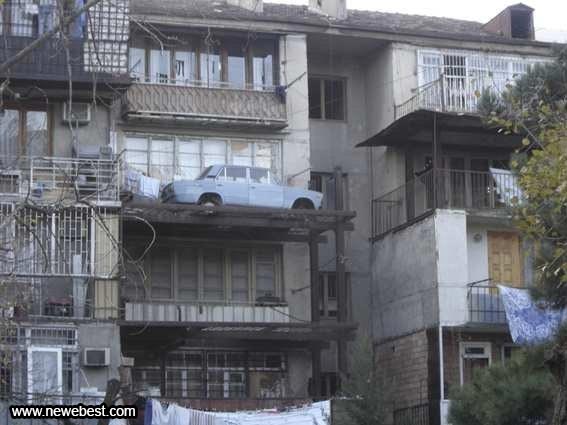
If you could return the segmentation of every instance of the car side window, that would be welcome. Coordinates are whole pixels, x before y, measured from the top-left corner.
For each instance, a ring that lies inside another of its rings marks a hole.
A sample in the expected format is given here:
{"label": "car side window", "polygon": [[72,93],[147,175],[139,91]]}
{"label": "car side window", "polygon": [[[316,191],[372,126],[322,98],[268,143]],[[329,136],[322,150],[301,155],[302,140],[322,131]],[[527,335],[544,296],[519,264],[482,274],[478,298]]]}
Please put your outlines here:
{"label": "car side window", "polygon": [[270,184],[269,174],[268,170],[264,169],[253,168],[251,169],[250,170],[250,175],[252,183],[266,184]]}
{"label": "car side window", "polygon": [[225,167],[219,176],[219,179],[230,182],[247,183],[246,167]]}

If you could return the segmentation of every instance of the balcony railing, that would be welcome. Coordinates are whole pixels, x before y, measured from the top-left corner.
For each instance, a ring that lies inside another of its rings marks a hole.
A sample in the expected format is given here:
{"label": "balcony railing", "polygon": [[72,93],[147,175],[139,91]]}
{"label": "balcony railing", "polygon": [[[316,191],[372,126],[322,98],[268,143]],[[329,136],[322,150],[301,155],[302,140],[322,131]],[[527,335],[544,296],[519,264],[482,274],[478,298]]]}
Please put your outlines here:
{"label": "balcony railing", "polygon": [[206,121],[215,120],[250,123],[255,123],[259,125],[269,125],[277,127],[286,127],[286,106],[280,97],[273,92],[254,90],[247,90],[224,88],[211,88],[196,86],[182,86],[166,84],[136,83],[129,88],[125,96],[125,115],[131,115],[152,117],[169,116]]}
{"label": "balcony railing", "polygon": [[76,201],[96,203],[115,203],[119,201],[120,191],[120,176],[121,168],[118,161],[112,160],[68,158],[36,157],[31,158],[21,157],[16,158],[2,157],[0,161],[0,195],[7,197],[28,197],[36,202]]}
{"label": "balcony railing", "polygon": [[504,306],[498,289],[496,286],[484,285],[480,286],[474,285],[469,287],[467,297],[469,313],[469,322],[474,323],[479,323],[488,324],[492,323],[497,324],[502,324],[507,323]]}
{"label": "balcony railing", "polygon": [[505,209],[511,208],[522,201],[522,192],[515,175],[505,170],[497,171],[479,171],[444,169],[438,169],[436,173],[430,170],[416,177],[407,183],[388,193],[372,201],[372,233],[374,238],[386,233],[395,228],[420,217],[436,208],[484,210]]}
{"label": "balcony railing", "polygon": [[100,208],[78,205],[56,208],[52,206],[44,208],[37,204],[28,206],[10,202],[0,204],[0,276],[19,277],[94,277],[102,279],[112,279],[118,275],[118,258],[120,247],[117,241],[118,236],[118,208]]}
{"label": "balcony railing", "polygon": [[288,306],[280,304],[276,305],[257,305],[249,303],[177,302],[146,301],[148,302],[125,302],[125,320],[129,321],[160,322],[192,322],[263,323],[288,323],[292,321]]}

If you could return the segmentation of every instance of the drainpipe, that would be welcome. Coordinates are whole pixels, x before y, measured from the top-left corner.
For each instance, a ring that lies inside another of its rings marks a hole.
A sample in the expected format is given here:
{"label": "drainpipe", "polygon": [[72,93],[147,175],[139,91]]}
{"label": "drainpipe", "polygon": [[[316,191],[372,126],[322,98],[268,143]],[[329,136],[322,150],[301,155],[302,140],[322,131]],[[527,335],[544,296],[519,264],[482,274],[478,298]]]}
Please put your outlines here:
{"label": "drainpipe", "polygon": [[441,325],[439,325],[438,333],[439,355],[439,368],[440,390],[440,410],[442,402],[445,398],[444,389],[444,373],[443,350],[443,329]]}

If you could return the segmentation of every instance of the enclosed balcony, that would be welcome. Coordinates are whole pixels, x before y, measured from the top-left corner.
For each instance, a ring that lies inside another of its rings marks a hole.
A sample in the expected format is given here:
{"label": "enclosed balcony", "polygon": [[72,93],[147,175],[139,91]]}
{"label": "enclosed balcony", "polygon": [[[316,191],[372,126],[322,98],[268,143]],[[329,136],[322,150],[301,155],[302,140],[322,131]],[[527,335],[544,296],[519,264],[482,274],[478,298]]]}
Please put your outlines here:
{"label": "enclosed balcony", "polygon": [[442,112],[477,114],[479,98],[483,92],[488,91],[497,95],[501,93],[518,78],[525,74],[529,68],[539,63],[546,63],[545,59],[533,57],[503,56],[472,51],[418,51],[418,85],[413,96],[395,107],[395,120],[420,109],[432,110]]}
{"label": "enclosed balcony", "polygon": [[166,119],[181,123],[246,127],[265,127],[278,129],[286,126],[286,112],[285,89],[278,86],[279,77],[278,56],[278,39],[272,35],[259,34],[252,40],[244,34],[225,34],[221,32],[174,32],[164,27],[157,37],[162,37],[159,43],[156,38],[148,39],[147,34],[134,31],[129,52],[132,77],[136,83],[125,93],[123,114],[128,119],[161,120]]}
{"label": "enclosed balcony", "polygon": [[490,169],[490,171],[481,171],[446,169],[439,169],[435,171],[430,169],[400,187],[377,198],[372,201],[372,234],[374,238],[378,237],[409,222],[416,220],[431,212],[436,208],[473,210],[480,211],[501,211],[505,212],[522,202],[522,192],[517,181],[517,177],[508,170]]}
{"label": "enclosed balcony", "polygon": [[[117,84],[128,84],[130,80],[127,63],[127,46],[129,26],[128,11],[128,1],[120,0],[113,3],[102,1],[66,27],[68,43],[59,35],[52,37],[18,61],[1,75],[17,81],[34,80],[39,85],[41,81],[58,82],[67,84],[70,79],[77,83],[110,82]],[[57,24],[57,5],[55,0],[47,0],[39,2],[28,0],[9,0],[0,5],[0,31],[3,35],[0,56],[1,63],[10,59]]]}

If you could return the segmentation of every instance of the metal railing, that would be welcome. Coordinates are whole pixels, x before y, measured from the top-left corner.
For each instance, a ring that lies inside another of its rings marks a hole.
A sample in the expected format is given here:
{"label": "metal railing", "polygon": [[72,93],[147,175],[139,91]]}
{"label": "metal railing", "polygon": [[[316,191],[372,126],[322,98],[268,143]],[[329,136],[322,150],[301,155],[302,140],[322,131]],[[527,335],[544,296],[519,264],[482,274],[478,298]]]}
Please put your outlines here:
{"label": "metal railing", "polygon": [[394,410],[393,417],[394,415],[394,425],[429,425],[429,404],[426,403],[418,405]]}
{"label": "metal railing", "polygon": [[488,285],[474,285],[469,287],[467,295],[467,301],[469,313],[469,322],[474,323],[482,323],[486,324],[491,323],[500,324],[507,323],[506,315],[503,303],[500,295],[499,290],[496,286]]}
{"label": "metal railing", "polygon": [[35,202],[77,201],[97,203],[106,202],[116,202],[120,201],[121,168],[117,160],[44,157],[0,157],[0,196],[11,197],[18,196],[29,197]]}
{"label": "metal railing", "polygon": [[395,106],[395,119],[398,119],[415,111],[421,109],[432,110],[440,112],[449,112],[474,114],[478,113],[478,107],[480,95],[486,90],[497,93],[501,91],[502,87],[495,87],[493,79],[488,76],[479,76],[473,79],[462,76],[453,76],[444,74],[434,81],[419,87],[416,94],[406,101],[400,104]]}
{"label": "metal railing", "polygon": [[436,208],[457,209],[469,209],[484,210],[512,208],[522,202],[523,196],[515,175],[506,171],[480,171],[445,169],[438,169],[434,175],[433,169],[426,171],[407,183],[377,198],[372,201],[372,236],[377,237],[397,227],[419,218]]}
{"label": "metal railing", "polygon": [[290,316],[289,305],[280,303],[271,305],[257,303],[235,302],[220,302],[190,301],[184,302],[170,301],[126,301],[124,317],[128,321],[195,322],[259,323],[286,323],[298,321]]}

